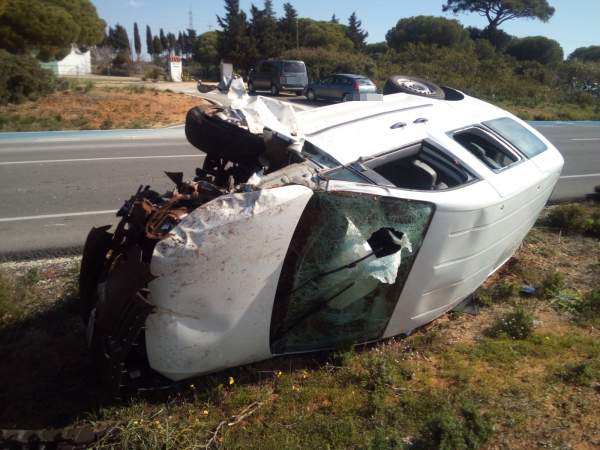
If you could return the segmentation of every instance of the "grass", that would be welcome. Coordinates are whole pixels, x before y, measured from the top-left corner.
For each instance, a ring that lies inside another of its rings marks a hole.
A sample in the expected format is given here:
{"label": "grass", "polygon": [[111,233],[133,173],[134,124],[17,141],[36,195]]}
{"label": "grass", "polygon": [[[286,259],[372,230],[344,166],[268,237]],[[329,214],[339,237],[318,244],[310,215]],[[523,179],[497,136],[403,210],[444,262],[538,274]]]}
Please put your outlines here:
{"label": "grass", "polygon": [[[478,316],[459,315],[445,316],[409,337],[331,353],[280,358],[199,378],[166,392],[143,395],[123,404],[100,399],[86,351],[73,288],[75,273],[73,262],[61,271],[46,263],[0,270],[0,310],[5,318],[0,324],[0,403],[10,407],[0,414],[0,428],[34,428],[90,424],[99,429],[112,430],[95,447],[148,449],[163,448],[289,449],[320,448],[400,449],[557,448],[593,448],[600,444],[600,411],[597,406],[600,377],[600,329],[594,319],[600,315],[600,241],[576,234],[562,235],[551,229],[537,229],[531,232],[517,256],[480,290],[488,300]],[[539,296],[521,298],[519,285],[535,285]],[[575,294],[569,308],[557,306],[556,300],[571,290]],[[37,408],[41,400],[50,407]]]}

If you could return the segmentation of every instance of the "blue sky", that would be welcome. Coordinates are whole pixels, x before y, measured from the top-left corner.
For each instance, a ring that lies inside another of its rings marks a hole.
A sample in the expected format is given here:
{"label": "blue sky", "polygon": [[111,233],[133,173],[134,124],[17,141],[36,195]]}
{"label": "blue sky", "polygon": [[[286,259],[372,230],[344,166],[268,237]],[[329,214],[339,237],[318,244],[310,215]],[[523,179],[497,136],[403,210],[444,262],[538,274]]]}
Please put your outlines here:
{"label": "blue sky", "polygon": [[[92,0],[101,16],[111,25],[119,23],[126,27],[132,37],[133,22],[137,21],[143,35],[146,24],[150,25],[154,34],[158,33],[159,28],[174,32],[187,28],[189,20],[187,12],[192,11],[194,27],[199,33],[217,28],[216,15],[223,15],[223,0]],[[441,10],[442,0],[420,0],[416,1],[400,0],[291,0],[301,16],[328,21],[334,13],[345,22],[350,14],[355,11],[370,35],[367,41],[376,42],[384,40],[386,32],[401,18],[417,15],[444,15]],[[517,36],[542,35],[555,39],[561,43],[567,55],[577,47],[592,45],[600,45],[600,37],[598,21],[600,14],[600,2],[596,0],[549,0],[557,11],[549,23],[527,20],[518,20],[509,22],[503,25],[504,30]],[[484,26],[486,21],[475,14],[464,14],[456,17],[466,26]],[[282,16],[282,6],[285,0],[273,0],[278,14]],[[242,9],[248,11],[252,2],[248,0],[240,0]],[[254,4],[261,5],[263,0],[256,0]],[[448,17],[455,17],[450,14],[444,14]]]}

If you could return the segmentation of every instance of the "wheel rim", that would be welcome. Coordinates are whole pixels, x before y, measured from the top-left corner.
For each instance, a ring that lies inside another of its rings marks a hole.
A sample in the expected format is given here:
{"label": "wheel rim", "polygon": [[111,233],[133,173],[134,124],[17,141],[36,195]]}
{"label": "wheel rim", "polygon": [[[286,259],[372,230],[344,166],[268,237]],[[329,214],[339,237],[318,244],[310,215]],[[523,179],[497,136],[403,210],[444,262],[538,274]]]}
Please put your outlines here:
{"label": "wheel rim", "polygon": [[271,88],[271,92],[273,95],[277,95],[278,91],[277,87],[273,85]]}
{"label": "wheel rim", "polygon": [[254,90],[254,86],[252,82],[249,82],[248,88],[250,92],[253,92]]}
{"label": "wheel rim", "polygon": [[343,102],[347,102],[348,98],[347,99],[347,94],[344,94],[342,97],[341,101]]}
{"label": "wheel rim", "polygon": [[433,95],[436,93],[426,84],[418,81],[407,79],[397,79],[397,84],[401,86],[405,89],[409,91],[423,95]]}
{"label": "wheel rim", "polygon": [[315,99],[315,95],[313,91],[311,90],[310,89],[307,93],[307,98],[312,101],[316,100]]}

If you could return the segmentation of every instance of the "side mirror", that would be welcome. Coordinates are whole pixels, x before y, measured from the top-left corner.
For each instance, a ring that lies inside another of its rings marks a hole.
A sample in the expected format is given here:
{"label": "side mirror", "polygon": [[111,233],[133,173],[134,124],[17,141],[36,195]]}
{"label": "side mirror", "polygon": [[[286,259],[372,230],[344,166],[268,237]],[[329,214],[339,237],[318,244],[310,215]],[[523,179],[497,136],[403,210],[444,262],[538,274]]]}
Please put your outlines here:
{"label": "side mirror", "polygon": [[392,228],[381,228],[373,233],[371,237],[367,241],[370,247],[371,247],[376,258],[382,258],[396,253],[402,249],[403,244],[402,240],[404,236],[404,233],[397,231]]}

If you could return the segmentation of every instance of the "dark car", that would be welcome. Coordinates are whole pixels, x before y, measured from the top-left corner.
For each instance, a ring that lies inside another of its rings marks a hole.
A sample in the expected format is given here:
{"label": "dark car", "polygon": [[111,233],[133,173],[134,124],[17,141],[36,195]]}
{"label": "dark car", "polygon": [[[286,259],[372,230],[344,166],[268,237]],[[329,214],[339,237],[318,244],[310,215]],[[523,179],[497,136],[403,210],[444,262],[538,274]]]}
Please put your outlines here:
{"label": "dark car", "polygon": [[308,79],[306,67],[304,61],[286,60],[278,60],[272,59],[259,62],[256,67],[250,71],[248,83],[248,90],[252,93],[261,90],[270,91],[272,95],[277,95],[283,91],[290,91],[302,96],[304,89],[308,83]]}
{"label": "dark car", "polygon": [[362,75],[348,74],[335,74],[321,80],[311,83],[306,87],[305,92],[306,97],[311,101],[321,99],[345,101],[357,100],[361,100],[361,94],[373,94],[377,93],[377,89],[374,83],[368,78]]}

